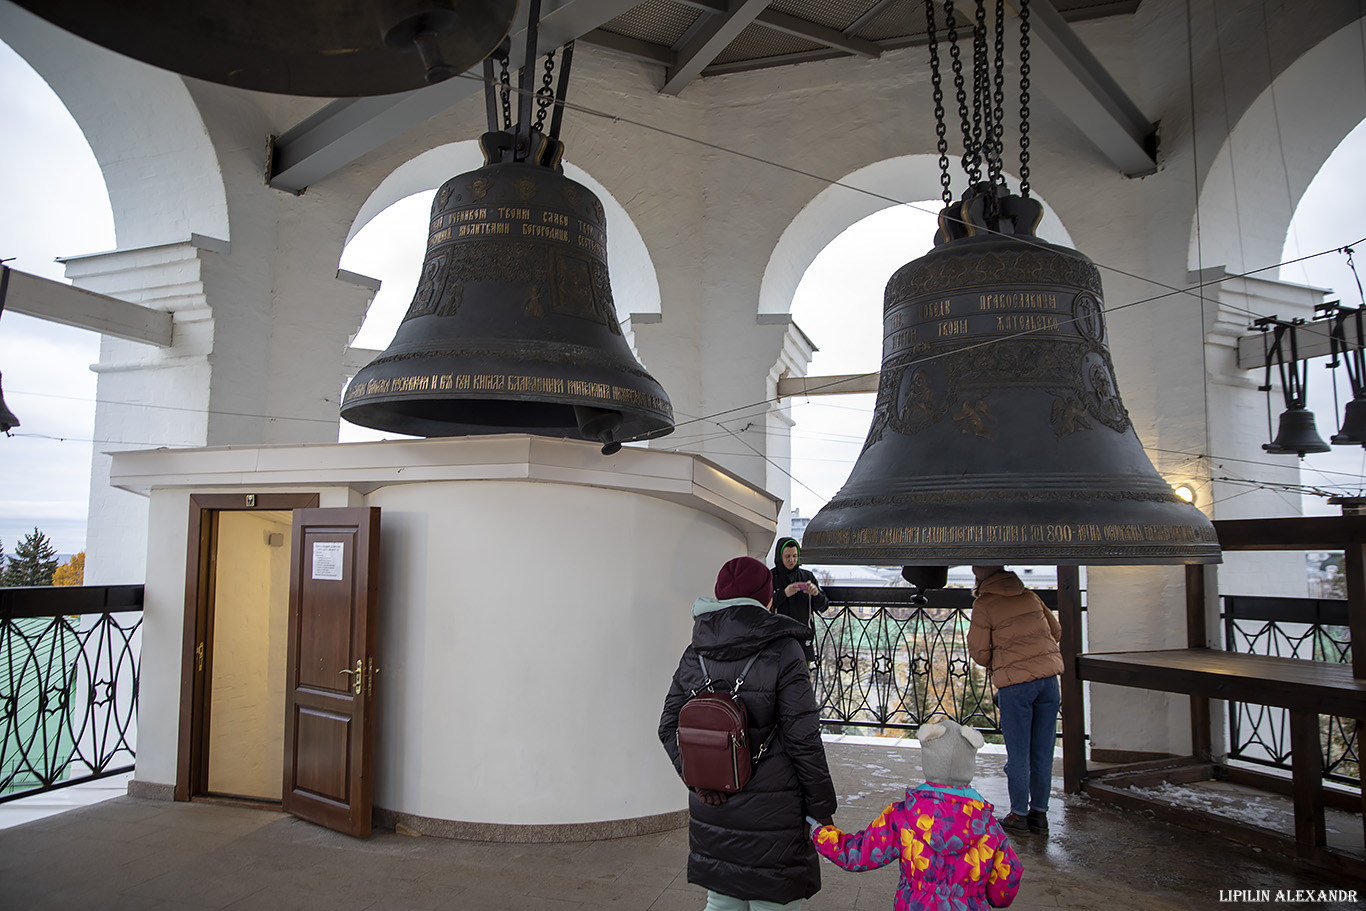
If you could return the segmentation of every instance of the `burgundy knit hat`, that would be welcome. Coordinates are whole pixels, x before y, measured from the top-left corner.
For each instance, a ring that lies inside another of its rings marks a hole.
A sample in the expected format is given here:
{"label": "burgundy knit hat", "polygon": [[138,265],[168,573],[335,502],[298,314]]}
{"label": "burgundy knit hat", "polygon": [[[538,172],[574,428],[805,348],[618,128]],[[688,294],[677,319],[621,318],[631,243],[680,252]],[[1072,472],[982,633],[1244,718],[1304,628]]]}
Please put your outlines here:
{"label": "burgundy knit hat", "polygon": [[731,559],[723,565],[718,574],[715,589],[716,598],[723,601],[738,598],[750,598],[765,606],[771,602],[773,594],[771,575],[768,567],[756,559],[746,556]]}

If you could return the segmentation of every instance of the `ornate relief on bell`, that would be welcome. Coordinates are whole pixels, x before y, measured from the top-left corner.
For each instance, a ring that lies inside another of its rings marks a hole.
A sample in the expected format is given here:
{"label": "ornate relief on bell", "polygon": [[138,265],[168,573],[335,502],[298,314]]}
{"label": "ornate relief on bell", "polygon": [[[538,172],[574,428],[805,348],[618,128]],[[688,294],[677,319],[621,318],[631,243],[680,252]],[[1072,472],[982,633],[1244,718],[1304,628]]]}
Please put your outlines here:
{"label": "ornate relief on bell", "polygon": [[811,521],[804,534],[803,558],[811,563],[921,566],[979,564],[1117,565],[1220,562],[1219,547],[1211,523],[1199,510],[1179,499],[1154,468],[1139,442],[1118,391],[1107,343],[1101,280],[1095,265],[1075,250],[1043,242],[1032,234],[1042,213],[1037,203],[979,184],[942,215],[935,249],[896,272],[885,287],[883,359],[874,413],[864,448],[844,487]]}

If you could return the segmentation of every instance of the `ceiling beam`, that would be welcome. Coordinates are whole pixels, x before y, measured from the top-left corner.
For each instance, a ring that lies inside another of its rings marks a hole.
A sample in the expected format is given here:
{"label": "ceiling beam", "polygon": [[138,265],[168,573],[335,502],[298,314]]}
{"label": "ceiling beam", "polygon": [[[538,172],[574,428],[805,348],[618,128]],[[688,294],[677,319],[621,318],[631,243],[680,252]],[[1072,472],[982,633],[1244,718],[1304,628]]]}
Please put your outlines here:
{"label": "ceiling beam", "polygon": [[173,316],[168,312],[154,309],[9,268],[8,273],[9,284],[4,302],[6,310],[57,323],[164,348],[171,346],[173,337]]}
{"label": "ceiling beam", "polygon": [[768,5],[769,0],[733,0],[726,15],[711,15],[704,13],[702,18],[707,18],[678,51],[678,64],[668,71],[661,93],[676,95],[702,72]]}
{"label": "ceiling beam", "polygon": [[821,376],[804,376],[782,377],[777,382],[777,394],[779,398],[800,396],[853,394],[878,392],[880,373],[875,372],[864,374],[852,374]]}
{"label": "ceiling beam", "polygon": [[643,62],[668,67],[675,66],[678,55],[669,47],[618,34],[598,28],[577,39],[579,43],[598,47],[619,53]]}
{"label": "ceiling beam", "polygon": [[[403,94],[336,100],[273,140],[268,184],[276,189],[297,194],[360,157],[390,141],[437,114],[483,90],[481,63],[464,74],[424,88]],[[538,36],[538,49],[556,48],[583,35],[635,7],[640,0],[545,0]],[[511,37],[510,69],[520,68],[525,55],[526,13],[521,9]]]}
{"label": "ceiling beam", "polygon": [[765,8],[754,20],[759,24],[777,31],[866,58],[877,58],[881,53],[881,49],[875,43],[783,13]]}
{"label": "ceiling beam", "polygon": [[1154,125],[1125,93],[1057,11],[1050,0],[1030,0],[1031,62],[1034,85],[1074,123],[1121,172],[1130,177],[1144,176],[1156,172],[1156,131]]}

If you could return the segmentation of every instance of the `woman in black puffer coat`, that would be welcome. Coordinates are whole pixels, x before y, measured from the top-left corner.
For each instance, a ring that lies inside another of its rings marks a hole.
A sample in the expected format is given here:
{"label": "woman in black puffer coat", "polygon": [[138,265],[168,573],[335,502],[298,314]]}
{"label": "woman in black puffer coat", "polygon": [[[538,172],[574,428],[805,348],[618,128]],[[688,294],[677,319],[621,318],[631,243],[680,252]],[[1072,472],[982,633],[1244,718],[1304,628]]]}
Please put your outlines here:
{"label": "woman in black puffer coat", "polygon": [[767,566],[746,556],[723,566],[716,585],[716,598],[699,598],[694,606],[693,643],[685,650],[665,701],[658,734],[676,769],[681,770],[676,734],[680,708],[704,682],[699,653],[718,689],[726,691],[752,655],[759,653],[740,690],[751,723],[751,742],[767,744],[751,780],[741,792],[729,796],[710,790],[690,794],[690,846],[687,881],[709,889],[708,908],[746,907],[735,902],[763,901],[796,907],[820,889],[820,866],[804,819],[809,816],[828,823],[837,802],[820,735],[819,718],[802,645],[807,630],[791,619],[770,613],[771,579]]}

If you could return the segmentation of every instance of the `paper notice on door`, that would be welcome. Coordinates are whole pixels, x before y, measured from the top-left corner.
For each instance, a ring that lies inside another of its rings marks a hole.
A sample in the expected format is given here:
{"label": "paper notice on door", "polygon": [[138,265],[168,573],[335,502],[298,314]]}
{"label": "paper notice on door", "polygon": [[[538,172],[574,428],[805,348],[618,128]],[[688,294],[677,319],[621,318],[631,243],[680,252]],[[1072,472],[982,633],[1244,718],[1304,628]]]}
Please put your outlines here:
{"label": "paper notice on door", "polygon": [[317,580],[343,580],[343,574],[344,542],[313,542],[312,579]]}

